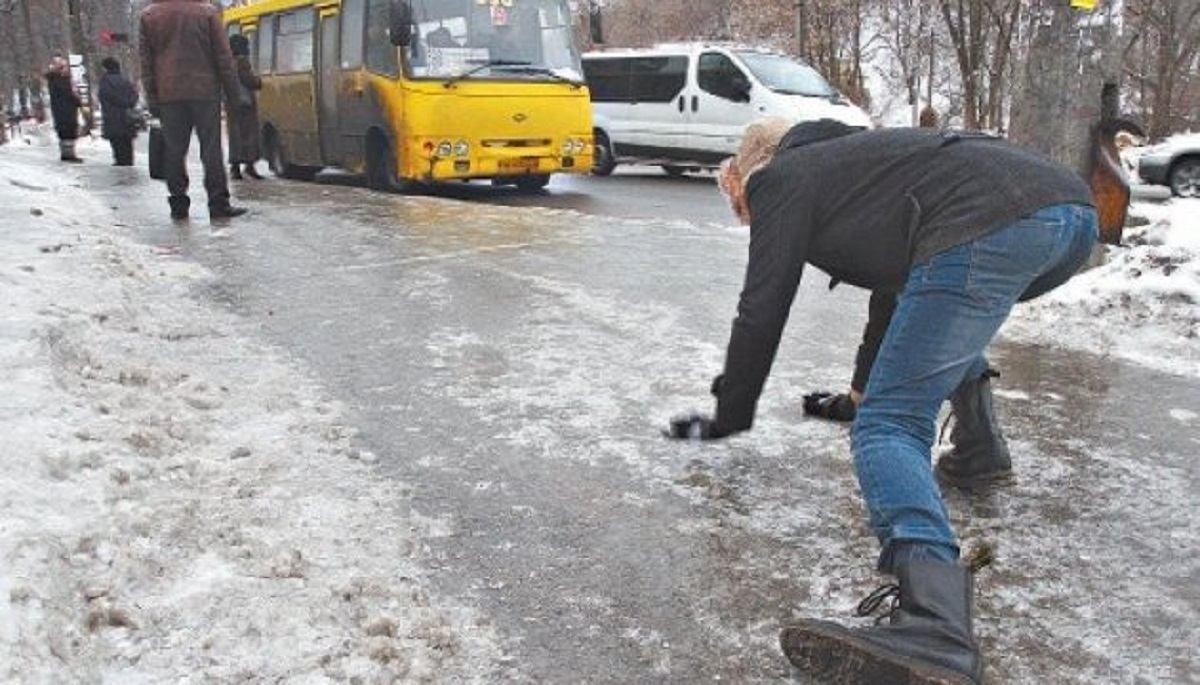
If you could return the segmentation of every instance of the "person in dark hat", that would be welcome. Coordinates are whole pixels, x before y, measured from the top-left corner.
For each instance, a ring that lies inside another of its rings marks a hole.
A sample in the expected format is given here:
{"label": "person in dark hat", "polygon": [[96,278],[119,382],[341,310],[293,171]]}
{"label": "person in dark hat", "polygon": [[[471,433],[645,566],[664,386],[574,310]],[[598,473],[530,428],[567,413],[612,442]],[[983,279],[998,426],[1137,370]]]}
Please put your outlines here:
{"label": "person in dark hat", "polygon": [[972,629],[974,565],[961,564],[958,544],[930,464],[938,410],[957,388],[988,373],[986,349],[1016,304],[1058,288],[1084,265],[1098,239],[1098,220],[1090,189],[1076,173],[1000,139],[980,134],[924,129],[859,130],[826,119],[789,128],[776,122],[751,125],[733,162],[723,165],[721,183],[738,215],[750,226],[749,261],[722,373],[712,386],[717,402],[715,416],[695,415],[673,419],[668,434],[678,439],[717,440],[750,429],[805,267],[814,266],[838,281],[877,292],[900,293],[873,363],[851,432],[855,468],[872,527],[881,545],[877,567],[897,579],[863,603],[866,610],[895,598],[888,622],[858,630],[822,620],[801,620],[783,627],[780,647],[792,664],[819,682],[976,684],[982,682],[983,660]]}
{"label": "person in dark hat", "polygon": [[262,87],[262,80],[254,71],[249,59],[250,46],[246,36],[232,35],[229,39],[230,48],[233,55],[241,94],[239,107],[227,109],[228,143],[230,167],[230,177],[235,180],[242,180],[244,175],[254,179],[263,179],[254,166],[261,157],[260,128],[257,104],[257,93]]}
{"label": "person in dark hat", "polygon": [[99,83],[98,94],[103,118],[102,135],[110,142],[115,166],[132,166],[134,162],[133,142],[137,134],[137,122],[134,110],[138,101],[138,92],[132,82],[122,74],[119,62],[114,57],[107,57],[101,63],[104,73]]}
{"label": "person in dark hat", "polygon": [[72,76],[68,60],[60,54],[56,54],[48,65],[45,75],[49,95],[56,134],[59,139],[61,161],[72,163],[83,163],[76,153],[76,143],[79,136],[79,114],[83,103],[72,82]]}

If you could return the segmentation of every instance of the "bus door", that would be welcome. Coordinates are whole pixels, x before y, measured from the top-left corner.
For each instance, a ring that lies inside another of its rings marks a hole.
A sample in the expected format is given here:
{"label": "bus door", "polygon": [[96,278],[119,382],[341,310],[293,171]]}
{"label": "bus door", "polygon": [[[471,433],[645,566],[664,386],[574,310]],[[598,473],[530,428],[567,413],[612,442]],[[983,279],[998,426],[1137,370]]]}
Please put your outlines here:
{"label": "bus door", "polygon": [[318,123],[322,157],[327,164],[336,164],[342,162],[338,123],[338,108],[340,73],[340,52],[339,45],[340,27],[339,14],[323,14],[320,19],[317,76],[318,104]]}

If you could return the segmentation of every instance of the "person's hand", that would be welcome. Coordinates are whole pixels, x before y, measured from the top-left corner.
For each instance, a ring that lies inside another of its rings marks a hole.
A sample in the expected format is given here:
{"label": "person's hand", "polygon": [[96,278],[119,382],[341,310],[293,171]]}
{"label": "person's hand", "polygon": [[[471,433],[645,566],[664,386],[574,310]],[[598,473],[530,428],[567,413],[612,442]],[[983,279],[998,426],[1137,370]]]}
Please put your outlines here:
{"label": "person's hand", "polygon": [[851,422],[855,420],[858,407],[848,394],[835,394],[827,392],[815,392],[804,396],[803,401],[804,414],[838,422]]}
{"label": "person's hand", "polygon": [[148,105],[147,110],[152,118],[159,119],[161,118],[161,109],[159,105],[155,104],[150,104],[152,105]]}
{"label": "person's hand", "polygon": [[671,420],[669,430],[664,431],[664,435],[672,439],[698,441],[709,441],[721,439],[729,435],[717,428],[716,421],[699,414],[677,416]]}

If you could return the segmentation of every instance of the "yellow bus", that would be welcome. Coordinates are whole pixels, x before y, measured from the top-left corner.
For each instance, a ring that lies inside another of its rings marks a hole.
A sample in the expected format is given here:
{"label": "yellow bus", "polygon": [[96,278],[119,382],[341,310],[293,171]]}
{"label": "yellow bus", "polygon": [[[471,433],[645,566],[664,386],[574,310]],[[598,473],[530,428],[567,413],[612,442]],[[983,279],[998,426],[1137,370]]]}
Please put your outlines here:
{"label": "yellow bus", "polygon": [[262,0],[226,10],[223,17],[230,34],[245,34],[251,44],[251,59],[265,82],[258,98],[264,153],[276,174],[290,178],[310,177],[323,167],[334,166],[365,175],[373,188],[405,191],[437,181],[483,179],[531,190],[543,188],[553,173],[586,173],[591,169],[594,149],[589,95],[583,76],[567,0]]}

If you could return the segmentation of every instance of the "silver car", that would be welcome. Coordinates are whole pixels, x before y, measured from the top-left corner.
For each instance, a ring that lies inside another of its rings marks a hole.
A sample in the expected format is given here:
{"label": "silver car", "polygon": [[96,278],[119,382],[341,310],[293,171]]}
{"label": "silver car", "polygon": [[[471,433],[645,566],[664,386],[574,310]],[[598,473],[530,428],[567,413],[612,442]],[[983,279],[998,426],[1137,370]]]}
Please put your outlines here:
{"label": "silver car", "polygon": [[1174,196],[1194,198],[1200,197],[1200,134],[1187,134],[1173,137],[1162,143],[1151,147],[1141,155],[1138,165],[1138,172],[1143,181],[1148,184],[1169,186]]}

